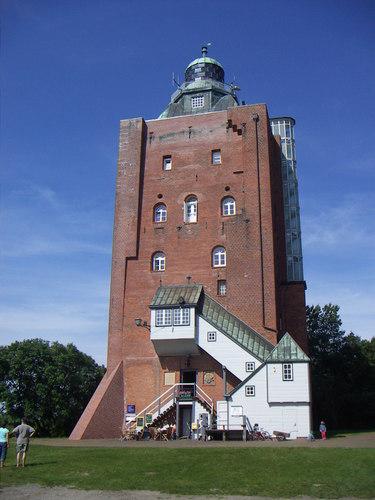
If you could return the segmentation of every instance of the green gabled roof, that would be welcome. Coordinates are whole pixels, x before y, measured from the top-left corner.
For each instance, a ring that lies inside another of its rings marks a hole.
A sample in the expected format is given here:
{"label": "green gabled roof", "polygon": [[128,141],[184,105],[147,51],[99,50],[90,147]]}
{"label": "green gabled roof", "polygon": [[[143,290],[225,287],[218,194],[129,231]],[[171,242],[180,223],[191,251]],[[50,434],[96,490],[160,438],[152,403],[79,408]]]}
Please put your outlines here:
{"label": "green gabled roof", "polygon": [[284,362],[291,361],[289,362],[303,361],[307,362],[311,360],[309,358],[290,335],[290,334],[286,332],[280,341],[272,351],[265,362]]}
{"label": "green gabled roof", "polygon": [[263,361],[267,358],[275,346],[269,342],[262,336],[225,309],[223,306],[204,293],[199,308],[199,313],[204,319],[231,339],[249,352],[257,358]]}
{"label": "green gabled roof", "polygon": [[196,306],[202,291],[202,285],[195,285],[182,285],[160,286],[157,290],[150,305],[151,308],[180,306],[182,305],[192,306]]}

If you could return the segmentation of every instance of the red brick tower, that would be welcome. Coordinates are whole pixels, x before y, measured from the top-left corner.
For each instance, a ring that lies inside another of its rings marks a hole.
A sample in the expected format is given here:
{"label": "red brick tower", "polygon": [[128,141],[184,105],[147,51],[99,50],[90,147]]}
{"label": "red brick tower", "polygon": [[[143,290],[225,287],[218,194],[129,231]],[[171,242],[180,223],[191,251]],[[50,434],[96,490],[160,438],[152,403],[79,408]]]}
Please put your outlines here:
{"label": "red brick tower", "polygon": [[[115,212],[109,323],[107,372],[71,435],[71,439],[118,437],[126,412],[135,404],[136,414],[175,383],[193,381],[215,402],[241,381],[231,370],[223,370],[224,363],[197,344],[198,320],[193,318],[195,312],[230,337],[238,345],[251,338],[265,353],[256,355],[261,361],[286,331],[306,350],[304,281],[288,281],[280,138],[272,134],[266,104],[238,105],[234,87],[224,84],[224,71],[218,62],[208,57],[204,47],[202,57],[192,62],[186,70],[184,84],[178,88],[165,112],[157,120],[130,119],[121,121]],[[180,333],[177,326],[187,324],[179,315],[183,305],[193,308],[189,320],[195,329],[191,343]],[[170,327],[164,338],[154,326]],[[217,308],[217,317],[210,313],[207,300]],[[164,314],[166,304],[172,307],[172,317]],[[238,325],[233,327],[229,332],[228,324]]]}

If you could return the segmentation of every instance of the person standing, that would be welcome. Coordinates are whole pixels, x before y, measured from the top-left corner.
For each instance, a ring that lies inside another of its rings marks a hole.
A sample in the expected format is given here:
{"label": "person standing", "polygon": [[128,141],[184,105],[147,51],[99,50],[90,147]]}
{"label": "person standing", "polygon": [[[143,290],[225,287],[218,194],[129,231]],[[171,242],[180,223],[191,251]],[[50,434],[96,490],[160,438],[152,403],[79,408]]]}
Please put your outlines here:
{"label": "person standing", "polygon": [[29,444],[29,439],[35,434],[35,429],[28,425],[26,419],[22,417],[21,424],[13,429],[12,433],[17,437],[16,445],[16,449],[17,459],[16,466],[19,467],[20,465],[25,466],[26,458],[26,454],[28,450]]}
{"label": "person standing", "polygon": [[321,421],[319,429],[321,436],[321,438],[322,440],[326,440],[326,433],[327,431],[326,426],[324,421]]}
{"label": "person standing", "polygon": [[4,467],[7,453],[7,449],[9,448],[9,431],[0,421],[0,468]]}

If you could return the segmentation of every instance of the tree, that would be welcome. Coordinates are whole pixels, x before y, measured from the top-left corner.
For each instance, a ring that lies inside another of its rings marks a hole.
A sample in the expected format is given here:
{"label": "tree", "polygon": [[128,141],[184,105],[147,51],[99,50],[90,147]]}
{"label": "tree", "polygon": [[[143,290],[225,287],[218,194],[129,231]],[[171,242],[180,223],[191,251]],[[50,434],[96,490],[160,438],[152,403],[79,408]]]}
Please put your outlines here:
{"label": "tree", "polygon": [[63,345],[57,342],[49,342],[39,339],[33,339],[20,342],[15,342],[8,346],[0,346],[0,400],[3,404],[3,412],[10,424],[16,422],[23,416],[28,417],[40,436],[64,436],[70,433],[104,374],[105,370],[103,366],[98,366],[92,358],[78,350],[73,344]]}
{"label": "tree", "polygon": [[351,333],[347,335],[341,328],[342,324],[339,314],[339,309],[337,305],[328,304],[324,306],[307,306],[307,327],[309,339],[311,363],[314,426],[317,427],[320,419],[326,419],[331,428],[363,428],[373,425],[375,413],[375,339],[367,341]]}

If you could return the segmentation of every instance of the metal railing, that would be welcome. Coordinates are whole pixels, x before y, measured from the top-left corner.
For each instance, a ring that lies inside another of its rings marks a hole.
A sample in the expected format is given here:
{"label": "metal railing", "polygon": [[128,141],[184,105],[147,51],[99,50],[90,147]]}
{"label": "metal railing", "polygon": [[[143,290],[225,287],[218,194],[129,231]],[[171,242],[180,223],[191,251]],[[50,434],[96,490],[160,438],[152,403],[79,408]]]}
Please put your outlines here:
{"label": "metal railing", "polygon": [[152,420],[154,420],[164,412],[168,410],[172,405],[178,401],[192,401],[196,398],[208,406],[210,413],[213,413],[213,401],[196,383],[177,383],[172,386],[166,391],[148,405],[141,411],[132,417],[130,421],[126,422],[124,420],[123,430],[128,431],[137,427],[137,419],[142,417],[144,425],[146,425],[146,415],[152,415]]}

